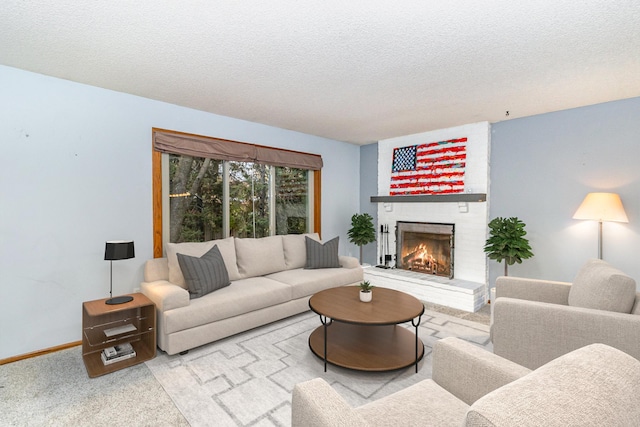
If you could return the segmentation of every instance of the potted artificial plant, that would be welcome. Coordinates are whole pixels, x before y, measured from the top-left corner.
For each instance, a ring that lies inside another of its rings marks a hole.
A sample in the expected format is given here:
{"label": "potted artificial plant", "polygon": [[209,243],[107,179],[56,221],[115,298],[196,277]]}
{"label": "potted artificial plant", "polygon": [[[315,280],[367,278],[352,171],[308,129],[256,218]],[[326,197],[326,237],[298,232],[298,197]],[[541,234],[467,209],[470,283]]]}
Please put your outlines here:
{"label": "potted artificial plant", "polygon": [[360,300],[363,302],[370,302],[372,299],[372,290],[374,286],[372,285],[371,285],[369,281],[364,281],[359,284],[360,288]]}
{"label": "potted artificial plant", "polygon": [[373,217],[367,213],[361,214],[354,214],[351,219],[351,229],[349,229],[347,235],[350,242],[358,245],[360,249],[359,258],[360,265],[362,262],[363,246],[376,240],[376,232],[373,223]]}
{"label": "potted artificial plant", "polygon": [[493,259],[499,262],[505,261],[504,275],[508,276],[508,265],[512,265],[516,262],[520,264],[523,259],[527,259],[534,256],[528,241],[524,236],[526,235],[525,224],[521,220],[516,217],[507,218],[497,217],[492,220],[488,225],[490,232],[490,236],[487,240],[484,249],[490,259]]}

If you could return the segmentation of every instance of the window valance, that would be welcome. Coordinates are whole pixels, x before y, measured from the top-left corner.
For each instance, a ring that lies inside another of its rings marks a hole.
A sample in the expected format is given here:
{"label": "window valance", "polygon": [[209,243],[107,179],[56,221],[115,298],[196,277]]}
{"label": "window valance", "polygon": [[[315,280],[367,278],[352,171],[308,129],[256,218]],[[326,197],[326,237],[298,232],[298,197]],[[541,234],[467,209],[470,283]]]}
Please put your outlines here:
{"label": "window valance", "polygon": [[261,163],[276,166],[315,170],[320,170],[323,165],[322,157],[318,155],[234,141],[216,138],[163,130],[153,129],[153,139],[154,149],[163,153],[167,153],[232,161]]}

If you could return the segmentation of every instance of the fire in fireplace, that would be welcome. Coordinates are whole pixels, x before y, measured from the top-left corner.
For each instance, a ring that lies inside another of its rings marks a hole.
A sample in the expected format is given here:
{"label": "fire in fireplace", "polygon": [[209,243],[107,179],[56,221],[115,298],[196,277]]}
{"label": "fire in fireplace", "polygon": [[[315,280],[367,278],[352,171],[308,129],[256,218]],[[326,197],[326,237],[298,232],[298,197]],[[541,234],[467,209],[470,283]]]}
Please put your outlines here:
{"label": "fire in fireplace", "polygon": [[414,271],[422,273],[446,277],[452,279],[454,271],[453,265],[455,224],[447,224],[397,221],[396,226],[396,268]]}

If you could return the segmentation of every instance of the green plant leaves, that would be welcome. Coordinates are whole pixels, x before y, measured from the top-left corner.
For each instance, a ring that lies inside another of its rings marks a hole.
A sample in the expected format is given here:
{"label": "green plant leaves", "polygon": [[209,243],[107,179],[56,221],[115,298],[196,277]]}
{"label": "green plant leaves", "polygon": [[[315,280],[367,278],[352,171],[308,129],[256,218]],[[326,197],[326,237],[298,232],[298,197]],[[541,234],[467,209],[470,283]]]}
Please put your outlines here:
{"label": "green plant leaves", "polygon": [[352,225],[351,229],[347,233],[350,242],[360,246],[376,241],[376,234],[373,222],[373,217],[367,213],[361,214],[354,214],[351,219]]}
{"label": "green plant leaves", "polygon": [[359,284],[359,285],[362,291],[365,292],[370,292],[375,286],[370,284],[370,282],[368,281],[364,281]]}
{"label": "green plant leaves", "polygon": [[516,217],[507,218],[497,217],[492,220],[488,225],[490,232],[490,236],[487,240],[484,249],[489,258],[500,262],[505,261],[507,265],[520,264],[523,259],[527,259],[534,256],[528,241],[525,237],[526,233],[525,228],[526,224]]}

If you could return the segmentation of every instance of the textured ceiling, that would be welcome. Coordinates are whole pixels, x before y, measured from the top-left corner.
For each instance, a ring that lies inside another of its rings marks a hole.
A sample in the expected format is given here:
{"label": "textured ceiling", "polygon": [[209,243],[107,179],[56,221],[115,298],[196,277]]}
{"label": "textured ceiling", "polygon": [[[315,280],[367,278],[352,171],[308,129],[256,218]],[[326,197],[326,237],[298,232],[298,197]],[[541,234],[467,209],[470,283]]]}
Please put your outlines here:
{"label": "textured ceiling", "polygon": [[122,0],[79,2],[75,0],[3,0],[0,6],[0,64],[223,115],[359,144],[425,131],[481,121],[497,121],[626,98],[640,96],[640,1],[604,0],[379,1],[375,0],[265,1]]}

